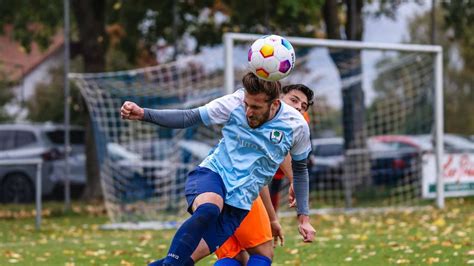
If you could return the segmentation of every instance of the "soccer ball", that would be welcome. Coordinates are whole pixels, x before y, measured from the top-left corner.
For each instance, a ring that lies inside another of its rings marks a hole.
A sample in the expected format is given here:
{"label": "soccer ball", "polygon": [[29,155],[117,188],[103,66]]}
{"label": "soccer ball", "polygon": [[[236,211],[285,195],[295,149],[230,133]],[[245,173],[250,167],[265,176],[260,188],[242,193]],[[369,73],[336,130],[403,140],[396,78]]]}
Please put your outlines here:
{"label": "soccer ball", "polygon": [[281,36],[275,35],[267,35],[256,40],[252,45],[248,52],[248,59],[250,70],[260,78],[269,81],[277,81],[289,75],[295,64],[295,53],[291,43]]}

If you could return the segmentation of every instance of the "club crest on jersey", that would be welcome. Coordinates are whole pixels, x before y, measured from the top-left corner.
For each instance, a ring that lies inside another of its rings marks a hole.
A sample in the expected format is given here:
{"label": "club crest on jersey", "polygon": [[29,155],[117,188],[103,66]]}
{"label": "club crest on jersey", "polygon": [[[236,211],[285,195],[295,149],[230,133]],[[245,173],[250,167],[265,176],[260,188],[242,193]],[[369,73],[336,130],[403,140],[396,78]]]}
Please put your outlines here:
{"label": "club crest on jersey", "polygon": [[272,130],[270,135],[270,139],[272,143],[277,144],[278,144],[282,141],[283,137],[283,135],[284,135],[282,131],[276,130]]}

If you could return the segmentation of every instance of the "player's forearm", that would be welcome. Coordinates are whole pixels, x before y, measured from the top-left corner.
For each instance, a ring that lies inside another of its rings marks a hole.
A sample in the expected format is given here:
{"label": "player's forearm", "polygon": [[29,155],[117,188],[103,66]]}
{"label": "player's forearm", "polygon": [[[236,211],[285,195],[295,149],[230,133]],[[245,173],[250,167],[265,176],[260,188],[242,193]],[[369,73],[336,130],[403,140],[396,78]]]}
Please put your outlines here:
{"label": "player's forearm", "polygon": [[284,160],[280,166],[280,168],[283,172],[285,176],[289,179],[290,183],[294,182],[293,181],[293,174],[291,162],[291,156],[288,154],[285,158]]}
{"label": "player's forearm", "polygon": [[309,178],[307,166],[307,160],[296,161],[292,160],[292,168],[294,176],[294,181],[293,181],[296,200],[297,206],[296,205],[297,210],[297,214],[309,215],[309,204],[308,200],[309,196]]}
{"label": "player's forearm", "polygon": [[268,186],[264,186],[260,192],[260,195],[262,199],[264,205],[270,220],[270,222],[276,221],[277,219],[277,217],[271,201],[271,199]]}
{"label": "player's forearm", "polygon": [[200,124],[202,121],[201,117],[197,108],[196,109],[182,110],[159,110],[144,108],[144,115],[142,120],[148,122],[156,124],[160,126],[171,128],[185,128]]}

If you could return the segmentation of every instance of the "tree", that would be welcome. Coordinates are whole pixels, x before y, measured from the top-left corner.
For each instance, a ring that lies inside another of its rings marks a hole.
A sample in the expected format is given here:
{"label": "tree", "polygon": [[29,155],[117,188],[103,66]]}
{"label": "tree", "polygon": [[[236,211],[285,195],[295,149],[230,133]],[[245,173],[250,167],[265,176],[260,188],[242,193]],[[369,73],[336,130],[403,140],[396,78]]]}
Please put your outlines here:
{"label": "tree", "polygon": [[[472,114],[474,111],[473,101],[474,103],[474,52],[472,48],[474,45],[474,2],[470,1],[451,1],[442,3],[443,12],[446,22],[441,35],[451,37],[444,39],[451,41],[443,45],[446,58],[450,58],[447,62],[447,69],[445,72],[445,114],[446,128],[449,132],[470,135],[474,133],[474,118],[468,114]],[[452,57],[452,53],[457,54],[457,60]],[[454,37],[451,33],[454,32]]]}
{"label": "tree", "polygon": [[[173,13],[169,12],[176,3],[175,1],[118,1],[96,0],[77,0],[72,2],[72,32],[71,57],[81,57],[84,67],[79,71],[92,72],[99,72],[109,70],[126,65],[128,63],[109,57],[123,56],[130,62],[135,63],[144,50],[150,50],[150,45],[159,38],[163,38],[167,42],[171,43],[177,41],[177,37],[183,34],[185,30],[198,23],[197,17],[202,8],[213,1],[199,1],[203,4],[192,1],[179,1],[179,19],[188,23],[173,24]],[[0,7],[0,35],[5,25],[9,24],[13,26],[14,30],[13,38],[21,43],[24,48],[29,51],[32,43],[36,41],[42,49],[48,47],[52,37],[63,26],[63,8],[62,1],[57,0],[53,1],[45,0],[32,1],[22,0],[2,0]],[[86,153],[87,185],[84,198],[95,198],[101,195],[98,163],[90,120],[86,118]],[[108,50],[113,52],[108,55],[113,68],[106,68]],[[141,60],[141,62],[153,62],[153,60]],[[29,106],[35,109],[35,104]],[[138,43],[137,40],[145,40]],[[116,33],[125,33],[121,35]],[[37,117],[33,119],[41,119]]]}
{"label": "tree", "polygon": [[[44,83],[39,83],[36,87],[34,95],[25,103],[28,110],[28,119],[35,122],[40,122],[49,121],[57,123],[62,123],[64,119],[64,95],[63,85],[64,81],[63,68],[61,67],[52,68],[50,71],[51,81]],[[72,87],[71,92],[71,100],[70,104],[71,112],[71,124],[82,125],[84,124],[86,119],[85,107],[82,103],[80,92],[77,88]],[[47,106],[47,111],[45,110],[45,106]]]}
{"label": "tree", "polygon": [[[13,94],[11,90],[11,82],[8,82],[5,78],[1,78],[3,79],[0,79],[0,106],[2,107],[9,102],[10,102],[13,97]],[[9,121],[12,119],[8,113],[2,108],[0,108],[0,122],[4,122]]]}
{"label": "tree", "polygon": [[[474,5],[472,2],[460,1],[443,2],[441,8],[437,8],[436,17],[437,24],[435,25],[436,35],[435,43],[443,47],[444,75],[444,97],[445,129],[447,132],[470,135],[474,133],[474,117],[465,114],[470,114],[474,112],[474,91],[473,87],[474,81],[474,52],[471,50],[474,45]],[[430,43],[431,33],[430,14],[428,12],[413,17],[409,24],[409,35],[407,41],[414,43]]]}

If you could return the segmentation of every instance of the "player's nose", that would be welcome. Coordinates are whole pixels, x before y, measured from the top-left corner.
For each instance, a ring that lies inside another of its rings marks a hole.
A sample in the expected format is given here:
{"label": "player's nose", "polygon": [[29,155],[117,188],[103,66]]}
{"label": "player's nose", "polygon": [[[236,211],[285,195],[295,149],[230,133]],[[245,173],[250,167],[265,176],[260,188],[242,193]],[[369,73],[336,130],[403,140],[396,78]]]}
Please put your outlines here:
{"label": "player's nose", "polygon": [[253,117],[253,111],[249,108],[247,108],[246,112],[246,116],[250,118],[252,115]]}

